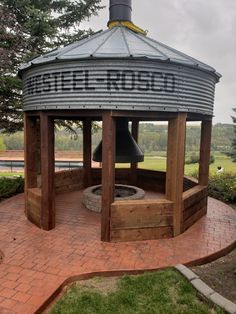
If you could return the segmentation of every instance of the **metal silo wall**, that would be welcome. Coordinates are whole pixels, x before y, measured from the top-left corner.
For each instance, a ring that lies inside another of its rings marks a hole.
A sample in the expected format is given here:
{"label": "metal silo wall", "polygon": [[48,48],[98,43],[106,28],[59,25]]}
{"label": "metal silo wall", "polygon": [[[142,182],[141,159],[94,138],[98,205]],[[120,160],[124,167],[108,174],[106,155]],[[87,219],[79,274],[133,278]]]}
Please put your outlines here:
{"label": "metal silo wall", "polygon": [[141,111],[192,112],[213,115],[214,94],[215,90],[216,76],[212,73],[195,68],[176,64],[157,61],[134,60],[133,58],[126,60],[93,60],[62,62],[62,61],[43,65],[32,68],[23,74],[23,91],[24,111],[35,110],[85,109],[137,110]]}

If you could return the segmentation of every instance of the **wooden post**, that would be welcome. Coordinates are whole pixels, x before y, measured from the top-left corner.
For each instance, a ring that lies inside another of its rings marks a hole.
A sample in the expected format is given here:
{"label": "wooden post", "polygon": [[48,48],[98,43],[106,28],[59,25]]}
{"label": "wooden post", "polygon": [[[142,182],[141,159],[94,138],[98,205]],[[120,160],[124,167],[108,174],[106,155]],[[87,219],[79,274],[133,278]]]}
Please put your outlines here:
{"label": "wooden post", "polygon": [[36,148],[37,141],[36,120],[36,119],[31,117],[26,113],[25,112],[24,119],[24,143],[25,148],[24,151],[25,157],[24,155],[25,171],[25,187],[26,191],[29,188],[37,187],[37,173],[36,156],[37,146]]}
{"label": "wooden post", "polygon": [[102,143],[102,199],[101,222],[101,240],[108,242],[110,241],[110,215],[111,205],[114,201],[115,176],[115,135],[116,131],[115,126],[115,121],[112,117],[110,112],[103,113],[103,120]]}
{"label": "wooden post", "polygon": [[[139,124],[139,120],[133,118],[132,123],[131,133],[136,142],[138,143]],[[130,168],[131,176],[131,183],[132,185],[136,185],[137,183],[137,173],[138,163],[136,162],[132,162],[131,165],[131,170]]]}
{"label": "wooden post", "polygon": [[90,118],[86,118],[83,122],[83,158],[84,178],[84,186],[85,188],[91,186],[91,180],[92,182],[91,175],[91,150],[92,140],[91,135],[92,137],[91,131],[91,127],[92,125],[91,120]]}
{"label": "wooden post", "polygon": [[[36,158],[37,170],[37,174],[38,176],[41,175],[41,143],[40,126],[40,118],[38,118],[36,122]],[[40,182],[37,182],[37,186],[39,187]]]}
{"label": "wooden post", "polygon": [[200,151],[199,172],[199,185],[207,186],[208,185],[209,177],[209,168],[210,158],[211,142],[212,124],[212,120],[204,120],[206,121],[202,121],[201,128],[201,134]]}
{"label": "wooden post", "polygon": [[179,235],[183,230],[183,203],[182,199],[183,189],[184,171],[185,153],[186,124],[187,114],[183,113],[179,113],[175,119],[169,120],[168,129],[167,161],[166,186],[166,198],[174,202],[173,224],[174,228],[174,236]]}
{"label": "wooden post", "polygon": [[47,230],[53,229],[55,226],[55,204],[54,181],[54,169],[55,165],[54,158],[55,160],[54,153],[54,122],[52,118],[47,116],[48,115],[42,112],[40,114],[40,123],[41,145],[41,190],[42,194],[41,203],[41,225],[42,229]]}
{"label": "wooden post", "polygon": [[34,117],[35,118],[30,117],[27,113],[25,113],[24,118],[24,161],[25,183],[25,211],[27,218],[28,216],[28,189],[37,187],[37,144],[38,140],[37,137],[37,133],[36,118]]}

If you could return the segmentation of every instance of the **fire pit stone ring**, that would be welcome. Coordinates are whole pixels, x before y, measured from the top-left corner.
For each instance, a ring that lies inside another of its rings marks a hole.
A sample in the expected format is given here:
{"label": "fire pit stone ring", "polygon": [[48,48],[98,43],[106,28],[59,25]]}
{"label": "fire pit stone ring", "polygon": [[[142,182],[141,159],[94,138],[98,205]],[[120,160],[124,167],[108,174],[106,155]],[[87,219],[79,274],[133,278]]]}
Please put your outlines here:
{"label": "fire pit stone ring", "polygon": [[[82,201],[86,208],[92,211],[100,213],[101,211],[101,202],[102,186],[100,185],[95,185],[97,186],[92,186],[85,189],[83,193],[83,199]],[[124,200],[137,200],[144,199],[145,195],[145,191],[140,188],[133,186],[128,185],[116,184],[115,187],[115,201]]]}

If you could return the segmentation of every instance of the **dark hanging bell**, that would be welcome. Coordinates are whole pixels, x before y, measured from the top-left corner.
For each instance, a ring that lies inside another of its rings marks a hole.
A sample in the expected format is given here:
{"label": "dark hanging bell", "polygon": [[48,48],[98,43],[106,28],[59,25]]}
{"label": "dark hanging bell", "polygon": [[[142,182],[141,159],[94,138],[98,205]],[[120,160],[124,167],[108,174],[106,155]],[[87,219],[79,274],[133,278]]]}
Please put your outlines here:
{"label": "dark hanging bell", "polygon": [[[124,118],[118,118],[116,122],[116,155],[115,162],[118,163],[123,163],[140,162],[144,161],[144,154],[132,136],[129,131],[128,124],[128,119]],[[101,141],[96,148],[93,153],[93,161],[100,162],[102,162],[102,141]]]}

